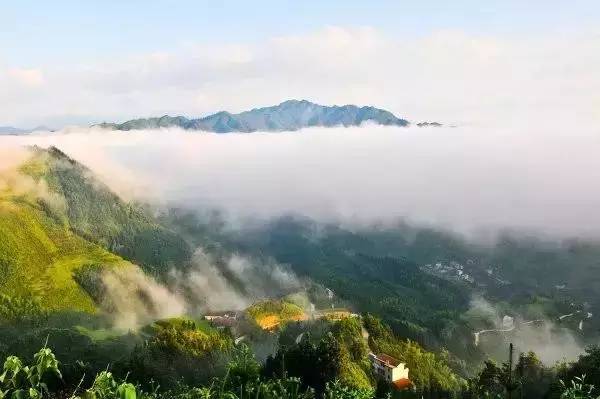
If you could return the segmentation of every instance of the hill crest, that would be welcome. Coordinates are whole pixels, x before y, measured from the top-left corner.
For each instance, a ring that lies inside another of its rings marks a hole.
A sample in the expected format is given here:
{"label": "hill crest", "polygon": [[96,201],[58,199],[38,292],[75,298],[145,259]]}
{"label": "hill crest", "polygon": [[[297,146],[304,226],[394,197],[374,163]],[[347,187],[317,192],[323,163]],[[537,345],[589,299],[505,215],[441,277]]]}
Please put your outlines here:
{"label": "hill crest", "polygon": [[122,131],[171,127],[178,127],[188,130],[198,130],[218,133],[268,131],[293,131],[308,127],[358,126],[365,122],[371,122],[379,125],[404,127],[410,125],[409,121],[397,117],[391,112],[371,106],[344,105],[324,106],[305,100],[287,100],[277,105],[258,108],[234,114],[224,111],[196,119],[191,119],[181,116],[174,117],[167,115],[160,117],[133,119],[122,123],[103,123],[95,126]]}

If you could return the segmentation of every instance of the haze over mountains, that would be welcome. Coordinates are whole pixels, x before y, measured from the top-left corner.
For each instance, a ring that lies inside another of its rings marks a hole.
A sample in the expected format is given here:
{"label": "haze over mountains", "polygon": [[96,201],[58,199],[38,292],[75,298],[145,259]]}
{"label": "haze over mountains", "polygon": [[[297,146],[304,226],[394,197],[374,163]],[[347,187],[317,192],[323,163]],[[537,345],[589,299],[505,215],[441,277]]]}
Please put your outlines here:
{"label": "haze over mountains", "polygon": [[0,126],[0,135],[16,135],[27,134],[31,133],[35,131],[51,131],[53,130],[45,126],[39,126],[32,129],[27,129],[19,128],[11,126]]}
{"label": "haze over mountains", "polygon": [[[177,350],[168,349],[149,359],[135,376],[127,373],[151,340],[163,346],[165,332],[152,326],[165,325],[176,337],[199,337],[203,346],[190,370],[207,370],[207,379],[220,373],[206,367],[227,356],[241,337],[262,358],[282,352],[285,342],[295,342],[300,333],[341,328],[336,320],[300,321],[313,303],[316,309],[347,309],[364,317],[347,319],[356,324],[351,340],[337,337],[335,343],[362,342],[362,325],[372,335],[364,354],[335,361],[338,376],[353,386],[371,387],[366,351],[391,353],[405,361],[418,388],[447,381],[446,390],[459,390],[460,381],[477,374],[485,358],[504,360],[508,340],[520,351],[533,350],[548,368],[561,358],[575,359],[587,344],[597,343],[599,321],[593,316],[600,304],[598,231],[584,232],[600,224],[593,217],[599,195],[588,182],[597,180],[596,157],[598,142],[592,130],[564,135],[561,129],[515,130],[468,128],[418,128],[368,124],[364,126],[315,127],[287,133],[235,134],[192,134],[178,126],[125,132],[94,128],[77,128],[0,138],[0,279],[0,326],[0,356],[39,347],[55,324],[48,342],[66,364],[94,356],[90,374],[120,362],[123,375],[142,382],[167,368]],[[202,316],[230,311],[240,317],[231,335]],[[460,232],[482,223],[499,229],[494,238],[471,240]],[[277,316],[284,321],[279,333],[261,331],[261,322]],[[514,330],[499,332],[506,316],[514,321]],[[168,387],[183,373],[177,370],[162,382]],[[538,235],[515,234],[529,226],[537,227]],[[21,344],[24,328],[30,330],[28,344]],[[578,160],[562,158],[574,153],[581,154]],[[519,230],[514,234],[502,231],[504,226]],[[589,209],[577,217],[571,209]],[[559,191],[548,181],[570,189]],[[383,327],[373,328],[374,316]],[[123,341],[131,346],[114,350]],[[333,303],[325,288],[334,292]],[[438,382],[428,382],[433,372]],[[82,378],[75,372],[74,385]]]}
{"label": "haze over mountains", "polygon": [[250,2],[88,1],[85,7],[62,0],[52,2],[3,2],[0,50],[0,399],[600,399],[600,185],[600,10],[599,1],[551,2],[493,1],[485,7],[436,1],[312,2]]}
{"label": "haze over mountains", "polygon": [[304,100],[289,100],[274,106],[258,108],[236,114],[223,111],[197,119],[191,119],[181,116],[172,117],[167,115],[160,117],[136,119],[127,121],[123,123],[102,123],[97,126],[110,129],[127,131],[132,130],[178,127],[188,130],[199,130],[219,133],[238,132],[273,131],[292,131],[307,127],[358,126],[366,122],[389,126],[408,126],[410,122],[396,116],[388,111],[370,106],[345,105],[341,106],[324,106]]}

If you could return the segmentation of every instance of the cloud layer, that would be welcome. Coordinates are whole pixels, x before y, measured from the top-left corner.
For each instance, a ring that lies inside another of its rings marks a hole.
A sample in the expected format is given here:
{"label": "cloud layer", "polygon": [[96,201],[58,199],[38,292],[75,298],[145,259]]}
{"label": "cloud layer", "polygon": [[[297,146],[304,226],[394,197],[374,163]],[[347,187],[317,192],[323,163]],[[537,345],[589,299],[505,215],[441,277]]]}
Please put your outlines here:
{"label": "cloud layer", "polygon": [[311,129],[289,133],[219,134],[193,133],[172,129],[158,131],[108,132],[91,129],[76,129],[64,133],[0,138],[0,146],[22,144],[55,145],[88,166],[123,196],[169,205],[181,205],[196,209],[220,208],[235,216],[267,218],[288,213],[298,213],[321,220],[358,223],[391,222],[400,219],[449,227],[464,232],[505,228],[531,230],[550,235],[567,236],[597,236],[600,232],[600,216],[597,211],[600,195],[597,184],[600,179],[600,135],[597,128],[571,125],[564,128],[542,124],[525,127],[501,128],[396,128],[373,126],[353,128]]}
{"label": "cloud layer", "polygon": [[[507,344],[511,342],[515,345],[517,352],[534,351],[545,365],[553,366],[558,362],[567,359],[576,359],[584,350],[583,344],[579,341],[573,331],[557,325],[549,316],[541,316],[533,321],[511,310],[502,311],[483,298],[479,297],[473,297],[470,306],[469,315],[480,323],[484,320],[492,324],[484,327],[475,341],[500,362],[505,361]],[[507,325],[503,325],[502,320],[507,316],[512,319]]]}
{"label": "cloud layer", "polygon": [[120,329],[134,329],[158,319],[179,316],[183,314],[199,315],[208,312],[243,310],[258,300],[270,297],[276,297],[304,289],[303,284],[292,271],[285,266],[275,263],[262,262],[234,253],[221,260],[209,255],[201,248],[196,248],[191,267],[187,270],[171,269],[166,283],[160,283],[144,273],[137,266],[104,271],[101,276],[104,292],[101,305],[111,316],[114,326]]}
{"label": "cloud layer", "polygon": [[477,36],[458,31],[437,31],[421,37],[392,37],[370,27],[358,28],[329,27],[308,34],[276,37],[257,43],[235,43],[217,46],[202,42],[152,54],[134,54],[116,59],[103,58],[64,65],[37,65],[21,69],[0,57],[0,123],[28,125],[97,122],[169,114],[200,116],[220,110],[238,111],[258,106],[271,105],[290,98],[304,98],[326,104],[369,104],[383,107],[411,120],[438,120],[450,123],[486,124],[498,125],[517,120],[535,122],[540,119],[600,121],[600,50],[600,36],[594,32],[580,32],[569,35],[549,35],[541,37]]}

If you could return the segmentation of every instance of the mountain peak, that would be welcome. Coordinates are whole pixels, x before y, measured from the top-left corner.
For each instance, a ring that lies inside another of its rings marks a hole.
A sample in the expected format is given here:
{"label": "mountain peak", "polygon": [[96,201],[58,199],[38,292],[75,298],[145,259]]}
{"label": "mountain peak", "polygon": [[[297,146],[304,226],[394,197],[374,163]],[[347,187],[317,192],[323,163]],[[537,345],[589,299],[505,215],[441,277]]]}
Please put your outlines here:
{"label": "mountain peak", "polygon": [[220,133],[237,132],[274,131],[293,131],[308,127],[358,126],[365,122],[369,122],[381,125],[394,126],[409,126],[409,121],[397,117],[388,111],[370,106],[345,105],[341,106],[324,106],[305,100],[290,99],[273,106],[258,108],[234,114],[224,111],[196,119],[189,119],[181,116],[175,117],[165,116],[158,118],[136,119],[119,124],[105,123],[98,126],[118,130],[155,129],[165,127],[178,127],[189,130],[196,130]]}
{"label": "mountain peak", "polygon": [[318,105],[314,103],[304,99],[300,100],[294,99],[290,99],[280,103],[278,106],[282,106],[299,105]]}

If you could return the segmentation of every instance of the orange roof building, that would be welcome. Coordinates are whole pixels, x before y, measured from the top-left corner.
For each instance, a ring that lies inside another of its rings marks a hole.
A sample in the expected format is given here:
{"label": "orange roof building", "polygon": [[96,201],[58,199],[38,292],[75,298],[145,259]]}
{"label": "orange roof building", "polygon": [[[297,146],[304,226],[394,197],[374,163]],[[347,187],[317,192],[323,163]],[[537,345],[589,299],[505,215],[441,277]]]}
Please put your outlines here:
{"label": "orange roof building", "polygon": [[403,378],[398,380],[397,380],[392,383],[393,387],[398,390],[402,390],[412,388],[413,384],[408,378]]}

